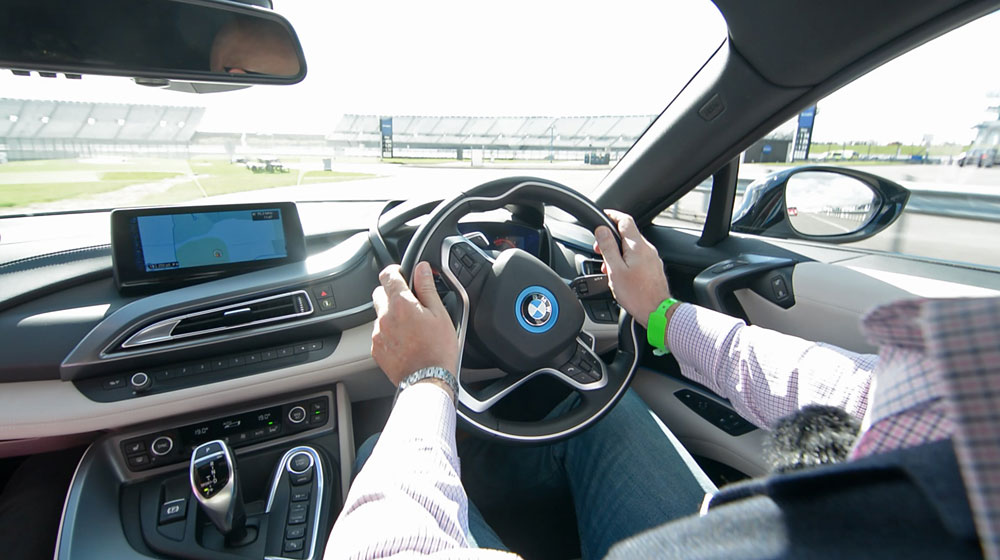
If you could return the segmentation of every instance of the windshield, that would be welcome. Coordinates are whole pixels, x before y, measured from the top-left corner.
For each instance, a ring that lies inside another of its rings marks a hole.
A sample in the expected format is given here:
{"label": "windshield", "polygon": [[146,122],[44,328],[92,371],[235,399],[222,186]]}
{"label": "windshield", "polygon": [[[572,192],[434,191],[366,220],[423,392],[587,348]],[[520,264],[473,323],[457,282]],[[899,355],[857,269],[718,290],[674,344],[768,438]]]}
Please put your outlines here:
{"label": "windshield", "polygon": [[711,2],[503,2],[325,2],[274,0],[275,10],[289,19],[300,37],[309,70],[304,82],[291,86],[256,86],[243,90],[199,95],[140,86],[128,79],[85,76],[81,79],[26,77],[3,71],[0,79],[0,215],[14,215],[159,204],[268,201],[365,200],[440,196],[506,175],[532,175],[553,179],[586,193],[594,188],[726,37],[723,19]]}

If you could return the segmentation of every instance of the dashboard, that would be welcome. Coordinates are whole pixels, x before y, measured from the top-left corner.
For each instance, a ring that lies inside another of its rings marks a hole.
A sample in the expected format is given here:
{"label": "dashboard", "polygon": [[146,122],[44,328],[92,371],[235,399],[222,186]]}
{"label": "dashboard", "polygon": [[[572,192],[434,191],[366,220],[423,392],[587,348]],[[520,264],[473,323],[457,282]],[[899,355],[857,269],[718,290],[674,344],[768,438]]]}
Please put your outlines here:
{"label": "dashboard", "polygon": [[[302,260],[149,294],[118,293],[112,273],[112,257],[109,245],[78,248],[67,245],[63,249],[0,265],[0,334],[5,342],[0,349],[0,405],[8,414],[0,435],[0,455],[8,442],[122,428],[156,420],[342,382],[356,401],[392,393],[388,382],[379,374],[369,354],[372,319],[376,318],[371,299],[381,266],[365,229],[345,220],[345,228],[315,234],[310,216],[315,209],[301,204],[307,256]],[[583,273],[592,261],[590,233],[572,224],[550,221],[539,227],[509,221],[490,220],[460,223],[462,233],[482,238],[491,251],[520,248],[542,259],[568,281]],[[603,314],[587,328],[613,344],[616,328]],[[250,319],[235,323],[230,312],[236,310]],[[395,244],[402,249],[409,237],[404,234]],[[108,220],[106,213],[93,219]]]}
{"label": "dashboard", "polygon": [[[201,450],[223,442],[231,451],[246,494],[247,526],[258,532],[253,557],[315,558],[350,484],[355,450],[352,403],[392,395],[394,389],[369,355],[375,310],[371,299],[381,268],[402,256],[416,227],[408,223],[387,232],[381,255],[368,227],[379,208],[359,214],[321,202],[324,212],[302,204],[302,250],[291,248],[262,265],[237,258],[237,267],[211,261],[234,253],[235,243],[200,245],[186,254],[178,244],[150,244],[177,219],[144,221],[123,212],[124,231],[132,233],[124,253],[136,264],[130,278],[140,285],[124,286],[115,270],[111,240],[81,247],[78,238],[45,245],[45,252],[30,244],[0,246],[0,408],[6,415],[0,430],[0,457],[38,453],[43,450],[89,443],[67,495],[56,554],[57,558],[146,556],[216,558],[223,536],[204,523],[205,515],[191,495],[188,471]],[[592,236],[572,223],[483,219],[458,223],[458,231],[483,251],[495,254],[519,248],[542,260],[568,282],[593,270]],[[281,240],[295,239],[294,232],[274,225],[289,209],[263,208],[237,218],[263,235],[251,249],[253,255],[266,255]],[[615,348],[619,328],[608,304],[584,300],[585,328],[597,353]],[[469,383],[496,377],[499,369],[466,363],[462,376]],[[110,213],[88,215],[87,230],[107,229]],[[182,271],[169,282],[146,284],[140,271],[156,279],[163,271]],[[40,217],[39,221],[61,228],[81,216]],[[197,241],[200,225],[183,223],[182,242]],[[333,227],[316,231],[316,223],[329,223],[331,214],[344,218]],[[205,270],[206,261],[214,274],[202,276],[183,272]]]}

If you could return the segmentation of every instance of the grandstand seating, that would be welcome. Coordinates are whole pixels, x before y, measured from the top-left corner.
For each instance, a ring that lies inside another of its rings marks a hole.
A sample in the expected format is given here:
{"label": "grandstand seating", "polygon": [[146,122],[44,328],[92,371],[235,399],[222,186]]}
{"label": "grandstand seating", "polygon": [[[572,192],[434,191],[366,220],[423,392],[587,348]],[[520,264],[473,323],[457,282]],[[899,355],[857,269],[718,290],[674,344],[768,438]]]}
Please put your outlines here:
{"label": "grandstand seating", "polygon": [[[393,116],[393,143],[395,147],[413,150],[451,150],[478,149],[501,150],[507,153],[516,152],[525,157],[545,157],[552,152],[613,152],[616,157],[628,149],[655,118],[655,114],[632,116],[528,117]],[[379,116],[346,114],[326,138],[332,145],[343,148],[353,148],[378,145],[380,141]]]}
{"label": "grandstand seating", "polygon": [[0,139],[6,146],[7,156],[9,160],[87,156],[100,153],[129,152],[137,144],[142,144],[144,153],[161,153],[173,155],[184,152],[205,112],[204,108],[33,100],[0,98]]}

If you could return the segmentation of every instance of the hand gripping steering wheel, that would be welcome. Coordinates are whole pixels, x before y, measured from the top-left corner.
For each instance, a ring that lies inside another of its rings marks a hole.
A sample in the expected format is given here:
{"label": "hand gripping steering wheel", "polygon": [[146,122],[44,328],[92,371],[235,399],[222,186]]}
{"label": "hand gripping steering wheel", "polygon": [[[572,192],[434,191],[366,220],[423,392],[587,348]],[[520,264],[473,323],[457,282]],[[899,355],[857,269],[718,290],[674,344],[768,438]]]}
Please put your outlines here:
{"label": "hand gripping steering wheel", "polygon": [[[403,255],[401,269],[412,288],[412,269],[422,260],[428,261],[457,296],[461,309],[453,315],[461,353],[455,373],[459,383],[458,416],[482,435],[510,442],[545,443],[571,436],[599,420],[621,399],[635,371],[638,359],[636,322],[624,311],[619,322],[619,345],[611,363],[604,363],[581,338],[585,312],[573,289],[547,265],[522,249],[506,249],[495,259],[458,232],[458,220],[467,214],[498,209],[515,202],[539,202],[561,208],[590,230],[602,224],[610,227],[620,245],[616,227],[592,202],[569,188],[546,180],[531,178],[507,178],[480,185],[438,205],[414,235]],[[580,404],[559,417],[532,422],[510,421],[496,417],[490,408],[525,382],[539,375],[550,375],[580,393]],[[460,368],[462,351],[469,345],[507,375],[476,391],[463,384]]]}

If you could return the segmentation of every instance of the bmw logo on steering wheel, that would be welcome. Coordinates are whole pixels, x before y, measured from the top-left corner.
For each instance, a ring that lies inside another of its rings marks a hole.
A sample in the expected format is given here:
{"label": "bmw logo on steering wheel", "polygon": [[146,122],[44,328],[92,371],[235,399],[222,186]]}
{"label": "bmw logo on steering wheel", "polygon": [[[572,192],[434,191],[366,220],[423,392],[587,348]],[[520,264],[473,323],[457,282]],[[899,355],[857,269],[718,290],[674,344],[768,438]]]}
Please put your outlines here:
{"label": "bmw logo on steering wheel", "polygon": [[556,299],[550,291],[540,286],[529,286],[520,292],[515,303],[515,315],[522,328],[532,333],[542,333],[548,331],[555,323],[558,317],[558,304]]}

